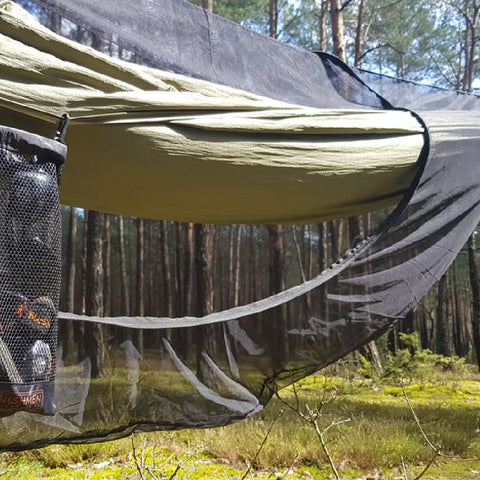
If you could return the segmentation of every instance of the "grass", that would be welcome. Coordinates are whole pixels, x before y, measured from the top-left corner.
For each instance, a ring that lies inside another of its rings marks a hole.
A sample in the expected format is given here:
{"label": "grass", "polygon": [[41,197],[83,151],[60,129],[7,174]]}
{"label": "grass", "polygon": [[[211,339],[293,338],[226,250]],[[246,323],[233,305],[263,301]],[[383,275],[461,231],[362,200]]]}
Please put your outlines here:
{"label": "grass", "polygon": [[[138,455],[144,454],[147,465],[157,469],[158,476],[170,477],[180,462],[184,462],[177,473],[177,479],[241,479],[275,418],[279,417],[263,449],[256,459],[253,471],[254,479],[287,478],[291,480],[327,479],[332,478],[324,455],[312,428],[276,398],[260,415],[227,427],[212,429],[135,435]],[[329,370],[327,391],[339,390],[335,402],[325,405],[320,422],[324,427],[335,421],[350,418],[349,422],[330,430],[327,435],[330,450],[343,479],[375,478],[393,480],[404,478],[400,466],[403,457],[411,480],[422,470],[433,454],[415,423],[404,397],[401,384],[395,379],[380,382],[346,374],[337,368]],[[464,365],[461,372],[445,369],[445,362],[428,366],[429,376],[420,375],[423,364],[411,375],[416,377],[405,388],[426,433],[434,444],[449,456],[441,457],[422,479],[429,480],[477,480],[480,476],[480,439],[480,376]],[[113,442],[93,445],[54,446],[20,454],[5,454],[0,457],[1,480],[42,478],[55,480],[140,478],[133,461],[130,438]],[[301,405],[317,403],[323,392],[325,376],[313,375],[302,382],[299,397]],[[294,398],[291,388],[282,392],[283,400],[291,402]]]}

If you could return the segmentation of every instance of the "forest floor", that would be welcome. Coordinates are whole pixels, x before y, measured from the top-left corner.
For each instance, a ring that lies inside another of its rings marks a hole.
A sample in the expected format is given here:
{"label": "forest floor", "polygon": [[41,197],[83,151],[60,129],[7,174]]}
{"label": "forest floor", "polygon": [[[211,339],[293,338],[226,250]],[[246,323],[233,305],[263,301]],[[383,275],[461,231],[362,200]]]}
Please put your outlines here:
{"label": "forest floor", "polygon": [[55,446],[19,454],[3,454],[0,458],[0,479],[53,479],[57,480],[90,479],[242,479],[252,462],[253,466],[246,479],[287,479],[292,480],[335,479],[314,428],[284,402],[305,413],[308,405],[312,409],[324,401],[318,420],[319,431],[329,430],[322,435],[341,479],[414,480],[432,462],[421,478],[427,480],[480,480],[480,376],[472,366],[467,366],[458,360],[425,354],[407,368],[397,369],[394,363],[382,379],[373,378],[368,364],[352,373],[338,365],[328,370],[328,377],[315,375],[303,380],[297,394],[291,388],[281,391],[281,399],[273,399],[261,415],[229,426],[215,429],[144,434],[133,436],[138,467],[134,458],[131,438],[102,444],[79,446]]}

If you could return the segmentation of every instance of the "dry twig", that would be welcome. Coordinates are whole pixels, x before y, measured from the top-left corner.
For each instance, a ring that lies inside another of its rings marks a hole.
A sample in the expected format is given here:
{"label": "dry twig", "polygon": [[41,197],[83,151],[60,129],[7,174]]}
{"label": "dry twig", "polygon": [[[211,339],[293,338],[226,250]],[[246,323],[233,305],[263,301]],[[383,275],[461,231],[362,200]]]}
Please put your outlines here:
{"label": "dry twig", "polygon": [[[147,465],[145,456],[146,452],[146,440],[144,437],[141,453],[139,458],[133,436],[131,437],[132,451],[132,456],[137,470],[139,474],[141,480],[147,480],[145,473],[146,471],[153,480],[158,480],[165,477],[159,477],[156,475],[157,467],[156,455],[154,449],[153,462],[153,468]],[[174,480],[178,474],[181,468],[197,454],[197,451],[193,451],[185,460],[178,462],[178,463],[175,469],[168,479],[169,480]]]}
{"label": "dry twig", "polygon": [[274,419],[266,433],[253,459],[249,464],[247,470],[241,479],[241,480],[245,480],[245,479],[251,472],[252,468],[266,443],[272,430],[278,419],[279,419],[283,412],[281,411],[280,411],[275,419]]}
{"label": "dry twig", "polygon": [[322,429],[319,422],[322,412],[324,406],[336,400],[338,391],[335,388],[331,397],[327,400],[327,376],[325,378],[322,397],[318,404],[313,409],[309,405],[305,405],[306,413],[301,410],[298,394],[298,388],[295,384],[292,386],[295,402],[294,400],[294,406],[279,396],[278,390],[276,393],[277,398],[285,405],[293,411],[307,423],[311,425],[315,431],[320,444],[329,464],[333,474],[336,480],[341,480],[338,471],[327,445],[328,443],[325,439],[325,434],[333,427],[349,422],[349,418],[338,421],[333,421],[326,427]]}
{"label": "dry twig", "polygon": [[[415,411],[406,391],[402,384],[402,389],[404,397],[411,412],[417,426],[428,446],[433,450],[434,454],[424,468],[413,480],[420,480],[430,468],[438,457],[442,455],[442,453],[439,448],[434,445],[426,434]],[[408,478],[405,476],[406,480]],[[403,457],[402,460],[403,463]]]}

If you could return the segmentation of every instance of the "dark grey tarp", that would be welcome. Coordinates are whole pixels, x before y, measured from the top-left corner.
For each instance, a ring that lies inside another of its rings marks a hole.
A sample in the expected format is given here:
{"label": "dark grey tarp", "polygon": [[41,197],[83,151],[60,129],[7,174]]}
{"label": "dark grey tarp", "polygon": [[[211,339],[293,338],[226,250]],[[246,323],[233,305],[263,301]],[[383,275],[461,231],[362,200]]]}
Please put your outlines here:
{"label": "dark grey tarp", "polygon": [[[355,103],[376,107],[387,105],[384,100],[358,81],[353,86],[350,80],[337,75],[342,69],[341,63],[334,57],[324,56],[320,62],[314,53],[275,41],[182,0],[119,0],[112,1],[90,0],[37,0],[37,4],[52,8],[61,15],[131,52],[144,63],[157,68],[225,85],[290,103],[322,108],[351,108],[351,96],[355,95]],[[336,82],[335,88],[330,87],[332,81]]]}
{"label": "dark grey tarp", "polygon": [[[103,323],[80,316],[60,315],[60,335],[66,335],[73,324],[90,336],[102,332],[107,373],[103,378],[92,377],[93,354],[83,350],[80,361],[66,351],[59,355],[55,388],[56,413],[52,417],[21,412],[0,420],[2,449],[24,449],[56,443],[82,443],[119,438],[135,431],[218,426],[253,415],[263,408],[276,390],[329,364],[385,332],[405,315],[440,279],[480,220],[480,110],[477,98],[433,90],[379,77],[372,79],[374,86],[388,93],[388,101],[368,88],[356,73],[328,54],[317,57],[266,39],[177,1],[138,2],[130,9],[118,8],[118,1],[86,1],[38,0],[79,24],[100,31],[117,42],[138,50],[151,64],[166,68],[172,61],[172,42],[179,43],[185,63],[170,68],[227,84],[241,80],[242,86],[258,93],[264,88],[277,98],[320,107],[377,108],[408,107],[417,110],[428,127],[416,177],[400,204],[372,234],[353,248],[310,283],[299,288],[297,297],[290,295],[287,302],[259,308],[239,317],[234,311],[223,313],[222,322],[212,324],[208,318],[198,319],[197,326],[165,329],[165,319],[103,319]],[[138,349],[139,327],[146,327],[142,353]],[[154,22],[165,14],[170,28],[163,30]],[[185,43],[185,21],[190,26],[194,43]],[[211,68],[200,69],[192,57],[203,59]],[[254,66],[268,64],[269,73]],[[429,111],[429,105],[441,105],[440,109]],[[244,66],[240,76],[235,61]],[[167,326],[174,327],[175,320],[167,320]],[[154,24],[145,21],[145,11]],[[305,63],[295,60],[302,57],[309,59]],[[196,23],[202,25],[197,36]],[[199,42],[200,35],[209,41]]]}

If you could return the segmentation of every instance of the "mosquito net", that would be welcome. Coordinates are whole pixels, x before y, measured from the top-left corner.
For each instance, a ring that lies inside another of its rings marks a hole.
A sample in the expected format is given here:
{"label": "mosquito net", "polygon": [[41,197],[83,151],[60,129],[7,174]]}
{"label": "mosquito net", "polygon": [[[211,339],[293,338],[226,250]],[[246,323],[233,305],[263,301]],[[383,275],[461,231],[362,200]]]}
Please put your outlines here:
{"label": "mosquito net", "polygon": [[[300,284],[293,273],[285,281],[292,286],[270,297],[266,286],[269,272],[264,259],[269,248],[265,228],[257,226],[218,227],[214,236],[214,272],[209,279],[187,271],[184,265],[202,266],[201,250],[191,260],[191,231],[166,222],[148,223],[149,252],[157,252],[163,261],[151,264],[148,315],[129,316],[124,308],[114,307],[113,315],[84,316],[80,311],[59,314],[59,345],[54,383],[54,410],[48,415],[22,411],[0,419],[2,449],[23,449],[55,443],[88,442],[118,438],[135,431],[219,426],[260,412],[277,389],[322,368],[382,334],[405,316],[442,276],[480,219],[479,106],[477,98],[419,87],[360,72],[356,74],[330,55],[315,56],[270,41],[181,2],[139,2],[143,8],[130,9],[127,20],[117,2],[85,0],[75,3],[58,0],[38,0],[40,4],[115,43],[142,56],[152,65],[231,86],[262,94],[263,81],[274,98],[317,108],[334,108],[390,110],[393,105],[415,109],[421,116],[409,113],[421,127],[422,145],[403,196],[390,214],[372,214],[372,229],[362,241],[350,222],[349,249],[337,261],[335,249],[323,249],[325,225],[307,227],[317,267],[304,273],[299,266]],[[197,51],[179,43],[181,65],[172,65],[171,43],[186,37],[171,25],[191,25],[195,36],[197,21],[209,42],[196,44]],[[268,61],[286,75],[256,75],[252,64],[242,62],[266,51],[262,64]],[[207,286],[212,293],[213,313],[201,316],[196,308]],[[305,240],[284,226],[284,237],[293,252],[285,261],[299,256],[298,243]],[[145,15],[154,22],[166,15],[170,29],[162,42],[162,28],[146,28]],[[238,238],[238,274],[232,275],[229,238]],[[238,65],[230,66],[232,48],[252,44],[257,48],[239,49]],[[28,122],[34,114],[16,110],[16,121]],[[388,94],[388,101],[366,86],[365,80]],[[167,250],[172,235],[176,239],[175,255]],[[195,246],[202,240],[202,229],[195,227]],[[299,81],[288,83],[303,67],[303,75]],[[309,59],[292,66],[287,58],[294,62],[299,58]],[[216,42],[230,31],[231,39]],[[124,221],[117,218],[120,233]],[[285,61],[273,62],[277,55]]]}

